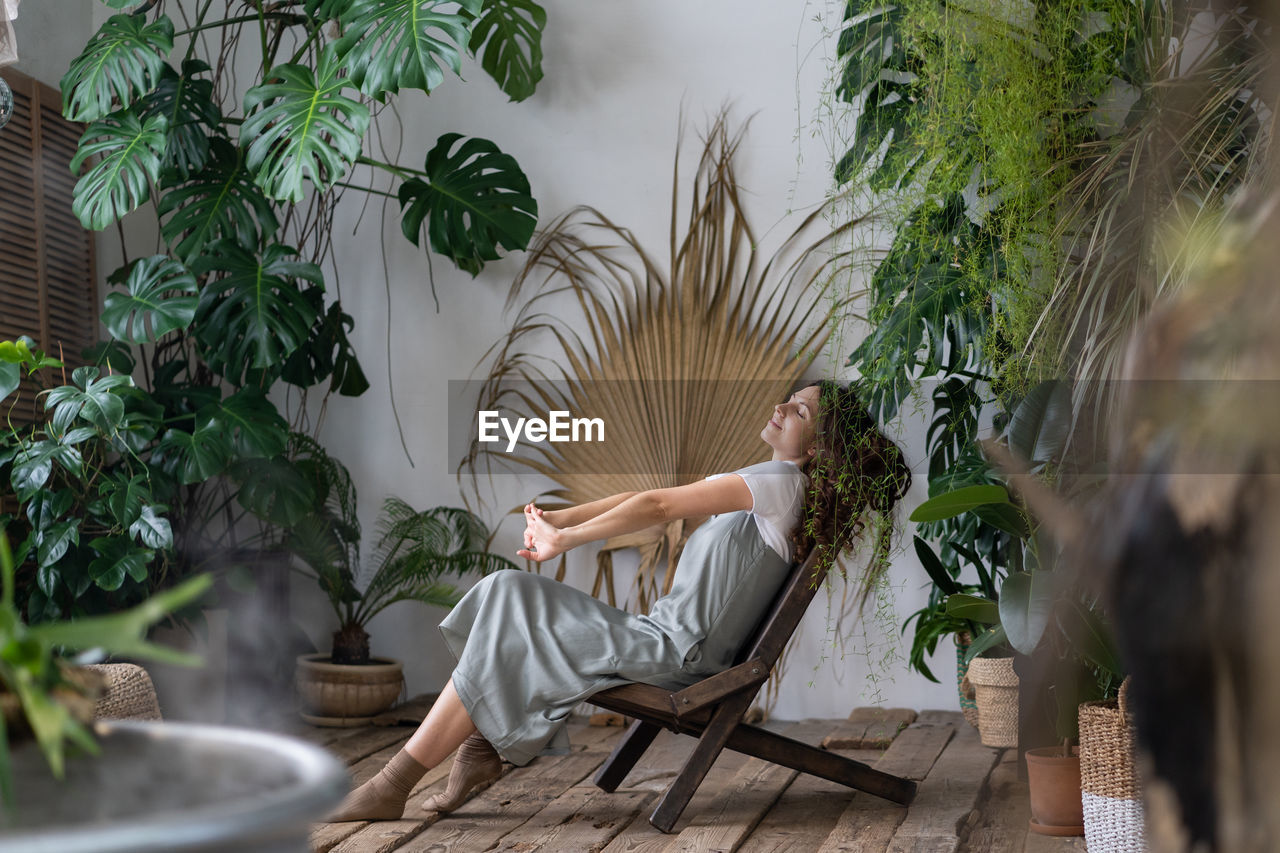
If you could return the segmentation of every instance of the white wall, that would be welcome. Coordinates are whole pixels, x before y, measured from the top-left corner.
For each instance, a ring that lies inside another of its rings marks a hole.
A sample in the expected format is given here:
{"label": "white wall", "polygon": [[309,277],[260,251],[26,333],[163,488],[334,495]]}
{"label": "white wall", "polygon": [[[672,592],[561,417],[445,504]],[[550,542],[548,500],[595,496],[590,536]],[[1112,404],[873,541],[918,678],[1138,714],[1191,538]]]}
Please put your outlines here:
{"label": "white wall", "polygon": [[[466,85],[451,81],[428,97],[402,98],[405,162],[418,165],[439,134],[448,131],[485,136],[518,159],[531,181],[543,223],[577,204],[592,204],[633,231],[659,257],[665,259],[673,147],[682,110],[690,141],[723,104],[731,104],[734,118],[753,117],[737,172],[766,252],[799,223],[799,213],[820,201],[831,184],[828,144],[813,126],[829,71],[823,56],[835,49],[815,17],[838,24],[840,3],[780,3],[775,0],[658,0],[586,3],[548,0],[545,78],[530,101],[510,104],[478,67],[465,69]],[[355,342],[373,387],[359,400],[330,399],[321,439],[352,469],[361,495],[363,524],[370,531],[382,496],[395,493],[419,507],[458,502],[458,488],[445,459],[447,380],[465,379],[510,321],[501,311],[519,256],[491,266],[475,280],[433,257],[440,312],[432,305],[424,256],[403,240],[393,214],[385,227],[390,266],[388,301],[378,256],[375,205],[357,237],[339,236],[342,303],[356,319]],[[828,609],[816,603],[788,660],[788,672],[775,712],[778,717],[841,716],[869,701],[912,707],[955,707],[954,685],[933,685],[905,669],[906,647],[897,634],[903,618],[922,603],[924,574],[912,557],[899,556],[892,572],[892,608],[871,619],[870,650],[855,619],[844,620],[856,635],[842,644],[830,629]],[[439,688],[453,664],[434,627],[443,613],[399,604],[374,623],[375,652],[405,658],[410,693]],[[413,466],[407,461],[390,411],[385,337],[389,331],[393,355],[390,375]],[[498,541],[513,554],[522,527],[510,518]],[[595,561],[588,552],[570,570],[570,578],[585,582]],[[538,491],[514,485],[502,508],[519,504]],[[910,458],[922,461],[921,427],[912,427]],[[946,647],[935,670],[946,682],[952,648]],[[856,341],[844,339],[833,354],[841,364]],[[923,467],[908,503],[923,499]],[[312,632],[324,642],[318,622]]]}
{"label": "white wall", "polygon": [[13,24],[18,48],[19,60],[13,67],[25,74],[56,88],[73,59],[78,56],[96,28],[94,19],[95,9],[100,5],[92,0],[24,0],[19,6],[17,19]]}

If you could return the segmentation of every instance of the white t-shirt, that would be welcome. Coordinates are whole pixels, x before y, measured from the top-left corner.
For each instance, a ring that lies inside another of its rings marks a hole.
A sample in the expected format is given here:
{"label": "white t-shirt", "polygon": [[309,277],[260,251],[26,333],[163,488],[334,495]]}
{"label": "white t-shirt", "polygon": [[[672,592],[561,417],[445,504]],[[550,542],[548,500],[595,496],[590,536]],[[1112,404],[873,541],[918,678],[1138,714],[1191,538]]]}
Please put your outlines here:
{"label": "white t-shirt", "polygon": [[794,550],[789,538],[801,515],[808,478],[794,462],[772,460],[745,467],[736,471],[712,475],[706,479],[715,479],[735,473],[745,481],[752,495],[753,501],[751,512],[764,542],[787,561],[791,561]]}

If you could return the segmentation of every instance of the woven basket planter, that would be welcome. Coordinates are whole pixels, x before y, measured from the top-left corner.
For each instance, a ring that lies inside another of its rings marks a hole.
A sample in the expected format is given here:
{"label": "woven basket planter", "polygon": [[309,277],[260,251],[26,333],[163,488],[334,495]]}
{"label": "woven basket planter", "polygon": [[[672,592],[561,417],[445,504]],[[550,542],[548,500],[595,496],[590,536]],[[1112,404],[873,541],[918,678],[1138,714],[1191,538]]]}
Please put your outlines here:
{"label": "woven basket planter", "polygon": [[1082,703],[1079,708],[1082,795],[1086,845],[1090,853],[1145,853],[1147,849],[1141,794],[1134,756],[1135,730],[1126,706],[1129,682],[1127,678],[1121,688],[1119,700]]}
{"label": "woven basket planter", "polygon": [[968,631],[963,631],[956,634],[954,638],[956,646],[956,678],[960,709],[965,720],[976,729],[979,724],[978,711],[973,686],[967,677],[969,666],[965,659],[971,642],[971,637]]}
{"label": "woven basket planter", "polygon": [[330,663],[325,653],[298,656],[295,679],[304,720],[315,725],[340,726],[364,725],[373,717],[391,707],[400,696],[404,682],[401,661],[373,657],[369,665],[339,665]]}
{"label": "woven basket planter", "polygon": [[980,741],[987,747],[1010,748],[1018,746],[1018,677],[1014,671],[1012,658],[996,658],[976,657],[970,663],[967,679],[973,685],[978,712]]}
{"label": "woven basket planter", "polygon": [[138,665],[125,663],[89,665],[84,668],[100,674],[105,680],[105,689],[95,702],[94,719],[136,720],[159,721],[162,717],[155,688],[147,671]]}

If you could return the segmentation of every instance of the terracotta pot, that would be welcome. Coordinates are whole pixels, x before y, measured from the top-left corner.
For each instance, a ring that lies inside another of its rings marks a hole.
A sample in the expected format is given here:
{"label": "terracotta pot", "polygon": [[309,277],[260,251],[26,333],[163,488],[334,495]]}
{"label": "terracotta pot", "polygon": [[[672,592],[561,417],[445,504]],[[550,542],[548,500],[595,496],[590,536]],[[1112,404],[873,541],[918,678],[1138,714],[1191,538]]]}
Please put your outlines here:
{"label": "terracotta pot", "polygon": [[1079,749],[1073,748],[1071,754],[1064,757],[1061,746],[1026,750],[1032,818],[1030,828],[1037,833],[1052,835],[1084,835]]}
{"label": "terracotta pot", "polygon": [[346,665],[330,663],[328,654],[310,654],[298,656],[295,678],[304,720],[316,725],[353,726],[365,724],[374,716],[390,708],[400,696],[403,685],[402,662],[392,659],[372,658],[369,665]]}

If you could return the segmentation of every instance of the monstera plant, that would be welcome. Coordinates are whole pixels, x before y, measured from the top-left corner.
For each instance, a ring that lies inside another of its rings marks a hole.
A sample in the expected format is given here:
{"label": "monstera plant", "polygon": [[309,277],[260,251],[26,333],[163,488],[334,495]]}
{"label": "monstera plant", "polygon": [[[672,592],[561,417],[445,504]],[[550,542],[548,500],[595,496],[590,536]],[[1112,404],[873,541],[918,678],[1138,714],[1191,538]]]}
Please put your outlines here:
{"label": "monstera plant", "polygon": [[[354,187],[399,203],[405,236],[474,275],[504,251],[525,248],[536,225],[537,206],[520,166],[489,140],[447,133],[398,163],[367,157],[371,138],[394,116],[385,106],[401,90],[433,91],[459,72],[468,52],[514,101],[530,96],[540,78],[544,11],[531,0],[287,0],[277,3],[215,3],[211,0],[105,0],[114,10],[61,80],[66,118],[87,124],[71,168],[78,176],[72,208],[87,229],[109,229],[137,208],[152,208],[158,221],[160,253],[131,259],[112,274],[100,318],[110,337],[87,355],[90,365],[70,373],[25,341],[8,341],[0,354],[0,385],[8,412],[30,411],[30,395],[41,394],[36,423],[15,422],[0,440],[0,480],[18,503],[11,530],[27,560],[19,571],[33,618],[109,610],[143,598],[235,544],[244,531],[296,522],[313,498],[289,459],[290,429],[303,415],[280,411],[277,399],[305,400],[307,389],[357,396],[369,386],[347,336],[353,321],[325,288],[332,218],[341,193]],[[294,394],[270,394],[279,385],[293,386]]]}

